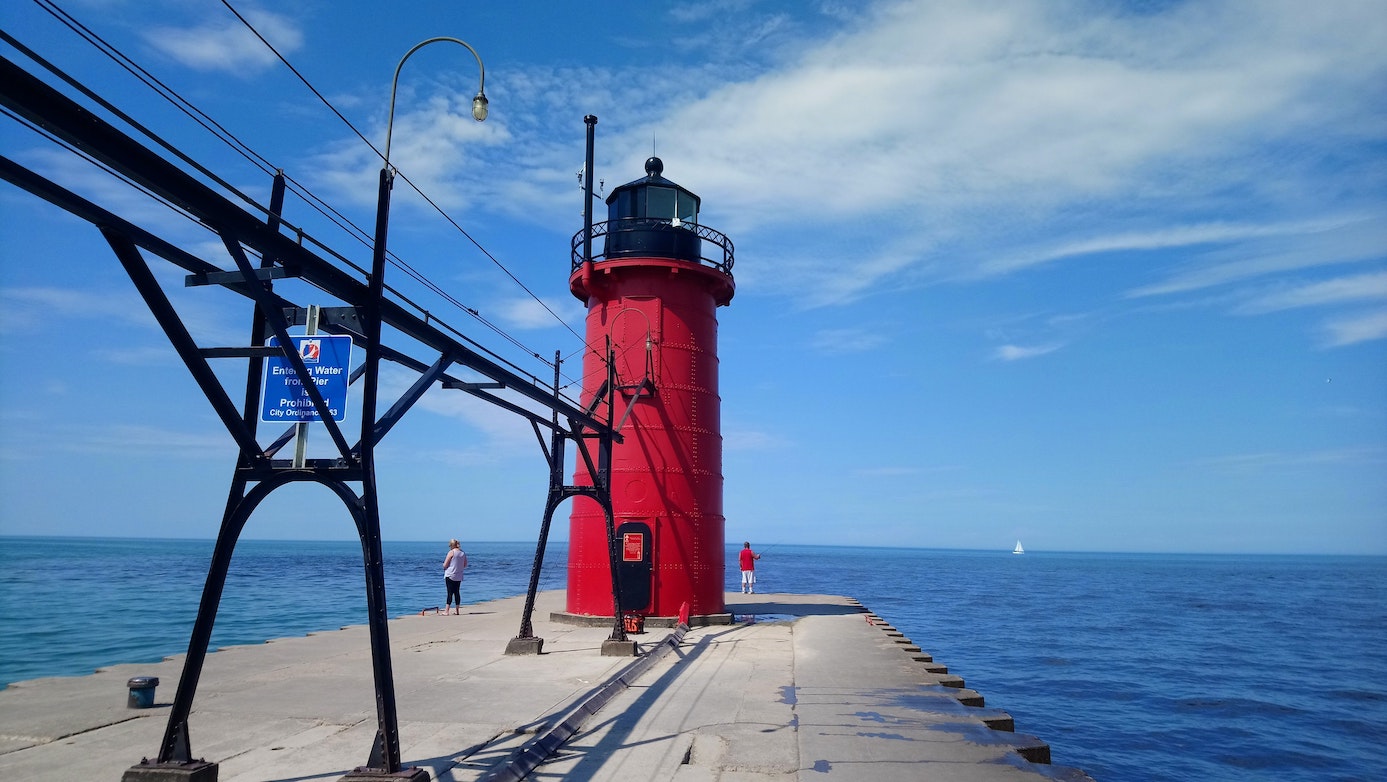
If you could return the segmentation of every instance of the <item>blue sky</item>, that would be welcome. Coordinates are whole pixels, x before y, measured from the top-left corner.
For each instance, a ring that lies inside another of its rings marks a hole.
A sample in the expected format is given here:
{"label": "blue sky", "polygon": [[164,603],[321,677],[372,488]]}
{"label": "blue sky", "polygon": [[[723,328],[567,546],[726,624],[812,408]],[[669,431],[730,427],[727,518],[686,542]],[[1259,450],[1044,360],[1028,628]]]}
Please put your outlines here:
{"label": "blue sky", "polygon": [[[701,221],[735,240],[737,297],[718,313],[728,540],[1000,549],[1200,552],[1387,553],[1387,16],[1378,2],[916,2],[491,3],[316,1],[275,4],[231,2],[364,135],[383,146],[391,76],[406,50],[434,35],[466,39],[483,57],[492,117],[479,125],[468,116],[477,64],[463,48],[436,44],[416,53],[402,69],[391,159],[485,249],[485,253],[404,188],[396,188],[390,247],[525,350],[396,272],[389,281],[450,324],[546,380],[551,371],[527,353],[573,355],[580,340],[511,279],[512,275],[579,333],[584,309],[567,291],[569,238],[582,227],[583,115],[598,115],[595,175],[610,188],[638,177],[653,148],[671,178],[703,197]],[[236,450],[95,229],[5,183],[0,191],[0,534],[215,537]],[[380,159],[218,1],[64,0],[60,7],[199,107],[261,155],[369,230]],[[527,540],[536,537],[547,477],[533,433],[521,419],[436,389],[380,446],[383,532],[391,540]],[[268,201],[269,177],[169,106],[33,2],[0,7],[0,25],[257,199]],[[5,117],[0,127],[3,154],[226,267],[218,240]],[[274,496],[249,523],[249,538],[353,539],[350,521],[323,489],[301,486]],[[246,300],[204,289],[185,291],[171,266],[160,275],[195,333],[214,344],[244,344],[249,316]],[[285,217],[367,266],[370,251],[291,198]],[[233,386],[245,369],[232,360],[217,365]],[[397,391],[411,378],[396,371],[384,383]]]}

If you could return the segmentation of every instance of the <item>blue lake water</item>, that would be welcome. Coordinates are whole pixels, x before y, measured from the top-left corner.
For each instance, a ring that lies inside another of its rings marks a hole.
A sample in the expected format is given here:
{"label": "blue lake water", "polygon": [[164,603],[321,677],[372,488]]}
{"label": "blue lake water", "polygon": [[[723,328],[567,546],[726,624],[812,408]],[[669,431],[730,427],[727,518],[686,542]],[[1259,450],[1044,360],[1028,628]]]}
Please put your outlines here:
{"label": "blue lake water", "polygon": [[[1055,763],[1082,768],[1099,780],[1380,780],[1387,737],[1387,557],[1205,556],[981,552],[779,545],[761,548],[758,592],[849,594],[888,620],[1015,720],[1018,730],[1049,742]],[[93,540],[0,537],[0,684],[45,676],[86,674],[108,664],[154,661],[185,651],[212,546],[210,541]],[[243,541],[237,549],[213,638],[214,647],[249,643],[366,622],[360,545],[342,542]],[[443,602],[441,567],[445,545],[387,541],[384,547],[390,615],[414,613]],[[471,563],[463,589],[466,602],[523,594],[533,559],[533,543],[465,544]],[[540,588],[563,588],[566,547],[551,544]],[[728,589],[735,592],[736,566],[728,570]]]}

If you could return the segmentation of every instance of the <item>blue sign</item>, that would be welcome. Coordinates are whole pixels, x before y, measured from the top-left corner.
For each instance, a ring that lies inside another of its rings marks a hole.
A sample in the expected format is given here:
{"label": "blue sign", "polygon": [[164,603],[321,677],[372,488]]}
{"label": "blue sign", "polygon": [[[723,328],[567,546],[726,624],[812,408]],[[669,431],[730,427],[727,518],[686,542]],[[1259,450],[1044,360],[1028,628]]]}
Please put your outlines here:
{"label": "blue sign", "polygon": [[[352,341],[350,336],[329,335],[291,336],[311,379],[326,402],[332,421],[341,422],[345,420],[348,395]],[[263,380],[261,422],[305,422],[321,420],[317,410],[292,364],[283,355],[266,359]],[[274,337],[266,343],[272,347],[279,345]]]}

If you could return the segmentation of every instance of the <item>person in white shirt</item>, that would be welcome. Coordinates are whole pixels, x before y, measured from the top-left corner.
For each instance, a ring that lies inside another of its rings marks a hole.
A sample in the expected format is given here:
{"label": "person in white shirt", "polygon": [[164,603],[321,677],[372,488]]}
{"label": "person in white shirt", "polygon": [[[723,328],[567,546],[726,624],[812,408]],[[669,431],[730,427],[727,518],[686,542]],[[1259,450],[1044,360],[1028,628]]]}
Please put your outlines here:
{"label": "person in white shirt", "polygon": [[461,548],[458,539],[451,539],[449,543],[449,550],[443,563],[444,572],[447,589],[447,595],[444,613],[448,613],[448,608],[452,606],[454,614],[460,614],[461,601],[460,596],[460,589],[464,570],[467,565],[467,556]]}

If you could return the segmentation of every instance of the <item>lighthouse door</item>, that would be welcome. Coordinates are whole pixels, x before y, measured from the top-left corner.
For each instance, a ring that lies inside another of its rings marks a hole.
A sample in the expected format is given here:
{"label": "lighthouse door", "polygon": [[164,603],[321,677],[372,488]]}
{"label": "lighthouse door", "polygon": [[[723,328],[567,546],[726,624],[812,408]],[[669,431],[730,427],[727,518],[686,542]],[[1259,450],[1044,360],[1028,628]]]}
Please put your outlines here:
{"label": "lighthouse door", "polygon": [[619,586],[619,603],[622,610],[643,612],[649,609],[652,596],[652,546],[650,526],[644,522],[628,521],[618,527],[617,534],[620,545],[620,560],[618,564]]}

